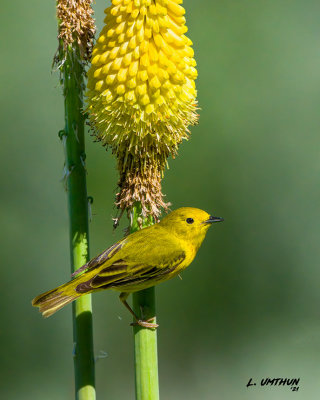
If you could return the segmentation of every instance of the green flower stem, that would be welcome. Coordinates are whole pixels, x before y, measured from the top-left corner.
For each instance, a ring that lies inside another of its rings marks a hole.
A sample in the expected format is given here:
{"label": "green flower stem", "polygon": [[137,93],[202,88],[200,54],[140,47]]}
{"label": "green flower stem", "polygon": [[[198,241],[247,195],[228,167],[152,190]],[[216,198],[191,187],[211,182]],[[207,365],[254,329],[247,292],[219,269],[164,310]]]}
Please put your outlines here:
{"label": "green flower stem", "polygon": [[[157,345],[157,329],[144,328],[136,325],[133,327],[134,337],[135,374],[136,400],[159,400],[158,370]],[[136,314],[144,319],[155,318],[155,288],[152,287],[133,294],[133,309]],[[138,230],[140,226],[143,227],[153,224],[151,220],[140,221],[139,227],[139,220],[141,212],[141,204],[136,204],[133,210],[131,225],[131,232]]]}
{"label": "green flower stem", "polygon": [[[89,260],[88,237],[88,202],[86,184],[84,129],[84,117],[82,111],[83,104],[84,72],[83,64],[80,58],[78,45],[74,44],[60,55],[60,60],[65,60],[62,66],[62,79],[65,102],[65,130],[60,136],[64,143],[66,156],[65,169],[68,198],[70,234],[71,267],[72,273]],[[92,330],[92,318],[91,295],[86,295],[81,297],[73,303],[73,327],[75,383],[76,400],[95,400],[93,335]]]}

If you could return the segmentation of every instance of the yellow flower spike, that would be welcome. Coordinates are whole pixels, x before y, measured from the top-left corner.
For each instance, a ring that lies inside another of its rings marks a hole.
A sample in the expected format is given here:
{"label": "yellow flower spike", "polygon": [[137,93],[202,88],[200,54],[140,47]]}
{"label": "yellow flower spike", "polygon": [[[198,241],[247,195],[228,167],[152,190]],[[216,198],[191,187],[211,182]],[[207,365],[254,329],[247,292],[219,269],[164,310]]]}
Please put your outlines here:
{"label": "yellow flower spike", "polygon": [[106,146],[110,147],[118,160],[118,168],[120,172],[120,191],[117,197],[117,205],[122,209],[130,209],[135,201],[141,201],[144,215],[159,216],[161,207],[166,208],[161,191],[161,181],[168,157],[176,155],[178,147],[182,140],[188,138],[188,126],[196,123],[198,119],[195,82],[197,74],[191,40],[186,37],[187,27],[181,0],[112,0],[112,5],[105,10],[105,24],[93,50],[90,70],[88,72],[87,108],[94,135]]}

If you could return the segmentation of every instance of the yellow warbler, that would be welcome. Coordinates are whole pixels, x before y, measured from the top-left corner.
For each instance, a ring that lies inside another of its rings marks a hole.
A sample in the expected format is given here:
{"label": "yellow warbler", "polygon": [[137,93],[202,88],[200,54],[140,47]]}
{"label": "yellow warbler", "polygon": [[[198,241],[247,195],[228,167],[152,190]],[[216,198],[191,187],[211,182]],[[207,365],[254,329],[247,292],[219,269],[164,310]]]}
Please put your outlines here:
{"label": "yellow warbler", "polygon": [[32,304],[40,309],[44,317],[48,317],[66,305],[82,295],[106,289],[113,289],[121,292],[120,299],[133,315],[139,325],[151,328],[157,327],[158,325],[139,319],[135,314],[126,301],[129,294],[155,285],[176,276],[192,262],[205,236],[210,225],[214,222],[224,221],[219,217],[211,216],[206,212],[196,208],[184,207],[171,212],[158,223],[131,234],[121,240],[90,261],[75,272],[76,278],[54,289],[40,295],[33,299]]}

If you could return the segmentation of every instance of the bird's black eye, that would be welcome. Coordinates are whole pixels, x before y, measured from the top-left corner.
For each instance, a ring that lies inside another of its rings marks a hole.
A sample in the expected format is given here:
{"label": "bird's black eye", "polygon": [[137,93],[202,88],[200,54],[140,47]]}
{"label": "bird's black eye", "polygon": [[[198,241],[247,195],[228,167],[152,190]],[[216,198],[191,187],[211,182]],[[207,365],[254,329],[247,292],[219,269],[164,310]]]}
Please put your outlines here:
{"label": "bird's black eye", "polygon": [[187,218],[186,221],[188,224],[192,224],[194,221],[194,219],[192,218]]}

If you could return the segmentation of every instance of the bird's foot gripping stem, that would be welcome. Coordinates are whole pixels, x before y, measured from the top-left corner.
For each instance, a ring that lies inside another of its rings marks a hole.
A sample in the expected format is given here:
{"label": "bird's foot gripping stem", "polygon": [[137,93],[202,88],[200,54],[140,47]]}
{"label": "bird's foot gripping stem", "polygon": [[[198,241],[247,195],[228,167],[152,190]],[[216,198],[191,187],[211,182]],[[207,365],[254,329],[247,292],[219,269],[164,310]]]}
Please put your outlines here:
{"label": "bird's foot gripping stem", "polygon": [[144,320],[143,315],[143,311],[141,307],[141,311],[142,319],[137,316],[134,312],[129,305],[126,300],[129,294],[129,293],[122,292],[119,297],[121,301],[131,314],[132,314],[136,321],[130,324],[132,326],[140,326],[146,328],[152,329],[156,329],[159,325],[153,322],[155,318],[156,317],[149,318],[148,320]]}
{"label": "bird's foot gripping stem", "polygon": [[158,327],[159,325],[151,321],[154,321],[155,317],[154,317],[147,320],[139,319],[136,318],[136,322],[131,323],[130,325],[133,326],[140,326],[142,327],[154,329]]}

